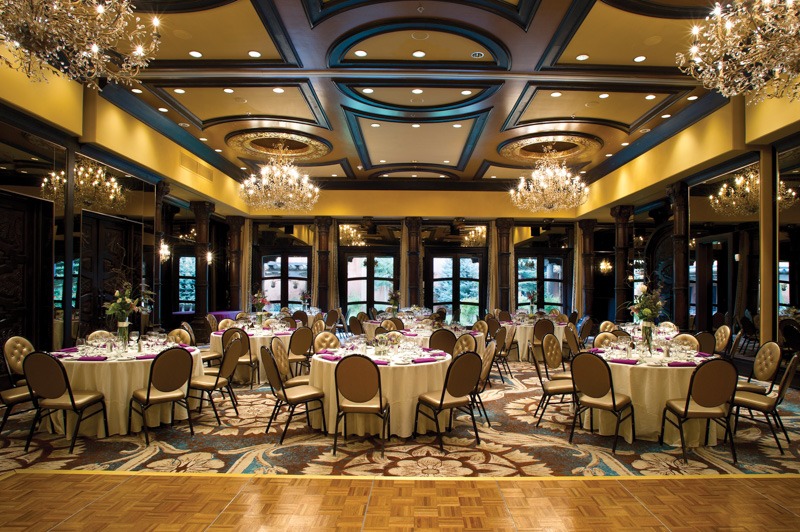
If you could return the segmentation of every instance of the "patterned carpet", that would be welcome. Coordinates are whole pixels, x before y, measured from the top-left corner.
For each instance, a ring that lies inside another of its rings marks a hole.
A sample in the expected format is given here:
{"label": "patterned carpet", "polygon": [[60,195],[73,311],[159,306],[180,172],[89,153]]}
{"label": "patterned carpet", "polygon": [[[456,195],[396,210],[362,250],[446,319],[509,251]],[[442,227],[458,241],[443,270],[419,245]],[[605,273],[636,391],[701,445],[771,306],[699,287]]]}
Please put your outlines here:
{"label": "patterned carpet", "polygon": [[799,393],[792,389],[780,412],[793,442],[782,456],[765,424],[741,421],[736,439],[739,462],[732,465],[729,445],[691,449],[688,466],[683,462],[680,449],[642,440],[629,444],[621,439],[615,456],[611,452],[612,438],[589,434],[587,430],[576,430],[575,445],[567,443],[572,416],[567,405],[551,406],[539,429],[533,416],[540,397],[540,388],[529,363],[511,363],[515,378],[504,385],[497,381],[483,397],[492,423],[491,429],[479,420],[480,446],[476,446],[472,426],[467,416],[459,416],[451,433],[445,436],[445,453],[440,452],[433,433],[415,439],[392,438],[381,458],[379,439],[352,437],[341,443],[336,457],[332,456],[332,439],[308,428],[303,415],[296,417],[282,446],[277,444],[285,418],[282,414],[267,434],[263,434],[274,402],[268,390],[239,390],[239,418],[226,400],[221,428],[208,408],[195,418],[195,435],[191,438],[186,422],[151,430],[151,444],[145,447],[143,434],[99,439],[78,438],[74,454],[68,454],[69,442],[61,435],[54,435],[42,430],[36,433],[29,453],[24,453],[24,443],[33,413],[12,416],[0,439],[0,472],[16,469],[201,472],[330,475],[366,475],[415,477],[630,475],[708,475],[738,473],[800,473],[800,415],[798,411]]}

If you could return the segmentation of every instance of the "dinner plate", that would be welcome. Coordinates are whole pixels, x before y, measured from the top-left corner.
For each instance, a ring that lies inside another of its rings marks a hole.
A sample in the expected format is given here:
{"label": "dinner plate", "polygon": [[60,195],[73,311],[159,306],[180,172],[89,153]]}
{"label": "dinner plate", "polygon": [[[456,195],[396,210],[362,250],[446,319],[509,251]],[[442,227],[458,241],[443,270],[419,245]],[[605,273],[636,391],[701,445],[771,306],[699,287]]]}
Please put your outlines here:
{"label": "dinner plate", "polygon": [[409,365],[410,363],[410,361],[394,361],[393,364],[396,365]]}

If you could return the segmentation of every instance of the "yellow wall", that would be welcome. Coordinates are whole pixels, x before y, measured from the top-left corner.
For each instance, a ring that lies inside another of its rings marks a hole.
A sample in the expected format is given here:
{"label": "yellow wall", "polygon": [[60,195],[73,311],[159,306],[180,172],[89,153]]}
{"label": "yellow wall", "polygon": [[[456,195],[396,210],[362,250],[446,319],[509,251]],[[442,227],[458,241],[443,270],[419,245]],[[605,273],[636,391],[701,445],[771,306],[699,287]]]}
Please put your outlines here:
{"label": "yellow wall", "polygon": [[776,141],[791,134],[800,131],[800,101],[791,102],[785,99],[780,100],[767,100],[758,104],[746,106],[746,122],[747,126],[746,141],[751,144],[765,144]]}

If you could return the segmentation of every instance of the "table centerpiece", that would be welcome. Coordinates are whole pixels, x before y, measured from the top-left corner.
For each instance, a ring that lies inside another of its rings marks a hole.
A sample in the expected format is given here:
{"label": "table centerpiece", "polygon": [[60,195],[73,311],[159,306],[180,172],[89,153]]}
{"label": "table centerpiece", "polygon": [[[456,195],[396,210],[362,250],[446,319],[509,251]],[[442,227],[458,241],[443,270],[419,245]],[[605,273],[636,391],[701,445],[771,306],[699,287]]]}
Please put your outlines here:
{"label": "table centerpiece", "polygon": [[119,340],[123,347],[127,350],[129,335],[129,318],[132,313],[141,311],[138,305],[140,299],[132,297],[132,284],[126,281],[123,284],[121,289],[115,290],[113,299],[105,303],[106,315],[114,317],[117,321],[117,332]]}

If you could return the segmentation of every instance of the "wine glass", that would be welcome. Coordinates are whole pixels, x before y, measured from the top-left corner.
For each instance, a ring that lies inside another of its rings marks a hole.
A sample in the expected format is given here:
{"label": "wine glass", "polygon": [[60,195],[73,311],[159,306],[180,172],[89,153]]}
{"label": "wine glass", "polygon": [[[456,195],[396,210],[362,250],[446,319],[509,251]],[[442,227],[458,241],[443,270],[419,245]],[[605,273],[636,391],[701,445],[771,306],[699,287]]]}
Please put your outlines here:
{"label": "wine glass", "polygon": [[131,341],[136,345],[137,343],[138,345],[138,340],[140,335],[138,331],[132,331],[129,336]]}
{"label": "wine glass", "polygon": [[81,337],[80,337],[76,339],[76,347],[79,353],[83,354],[86,351],[87,347],[87,343],[85,338]]}

